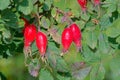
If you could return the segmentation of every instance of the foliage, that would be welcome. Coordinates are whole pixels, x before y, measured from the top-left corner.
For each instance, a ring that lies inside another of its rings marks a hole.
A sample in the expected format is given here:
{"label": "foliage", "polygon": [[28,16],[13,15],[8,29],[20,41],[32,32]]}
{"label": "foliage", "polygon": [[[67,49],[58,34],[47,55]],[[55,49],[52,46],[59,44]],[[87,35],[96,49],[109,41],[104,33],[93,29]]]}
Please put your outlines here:
{"label": "foliage", "polygon": [[[44,59],[41,58],[35,43],[34,41],[31,46],[32,52],[32,57],[28,57],[27,61],[26,61],[28,65],[27,67],[30,74],[40,80],[119,80],[120,78],[120,68],[119,70],[120,62],[120,8],[120,0],[101,0],[101,1],[100,5],[96,6],[95,7],[92,1],[94,0],[87,0],[87,9],[86,13],[83,13],[77,1],[78,0],[0,0],[0,59],[11,57],[17,57],[15,56],[20,54],[18,53],[23,53],[23,45],[24,41],[23,34],[24,22],[19,17],[23,17],[30,21],[30,23],[33,23],[38,27],[47,35],[48,41],[46,56]],[[69,20],[76,23],[78,25],[82,32],[82,51],[77,53],[75,45],[74,46],[73,42],[67,53],[63,55],[63,57],[60,56],[62,48],[61,43],[61,34],[65,27],[69,26]],[[2,80],[2,77],[0,77],[0,80]]]}

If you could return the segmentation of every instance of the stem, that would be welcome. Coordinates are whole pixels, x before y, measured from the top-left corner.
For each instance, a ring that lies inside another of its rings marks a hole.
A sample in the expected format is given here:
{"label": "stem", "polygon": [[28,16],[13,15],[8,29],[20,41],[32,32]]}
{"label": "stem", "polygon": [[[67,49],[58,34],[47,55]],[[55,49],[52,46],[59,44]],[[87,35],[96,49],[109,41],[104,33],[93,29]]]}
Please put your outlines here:
{"label": "stem", "polygon": [[100,5],[98,5],[98,14],[97,19],[99,19],[101,14]]}
{"label": "stem", "polygon": [[109,2],[100,2],[100,4],[112,4]]}
{"label": "stem", "polygon": [[37,9],[36,18],[38,25],[38,31],[40,31],[40,22],[39,21],[42,16],[42,14],[40,17],[39,12],[39,4],[40,4],[39,0],[37,2]]}
{"label": "stem", "polygon": [[57,9],[56,12],[58,13],[62,13],[60,14],[66,15],[64,14],[66,13],[61,10],[57,8],[55,9]]}
{"label": "stem", "polygon": [[57,8],[56,7],[57,11],[56,9],[57,14],[63,14],[64,16],[65,18],[66,16],[66,21],[68,22],[68,26],[69,25],[74,22],[69,18],[69,17],[68,13],[61,10]]}
{"label": "stem", "polygon": [[36,13],[37,19],[38,27],[38,31],[40,31],[40,27],[39,18],[39,13]]}

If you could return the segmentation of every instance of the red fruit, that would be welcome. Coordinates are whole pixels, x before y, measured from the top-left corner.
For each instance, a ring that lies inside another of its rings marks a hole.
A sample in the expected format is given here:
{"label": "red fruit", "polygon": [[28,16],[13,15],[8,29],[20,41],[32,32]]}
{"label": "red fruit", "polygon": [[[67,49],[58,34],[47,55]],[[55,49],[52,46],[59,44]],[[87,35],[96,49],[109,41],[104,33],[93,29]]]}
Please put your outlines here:
{"label": "red fruit", "polygon": [[79,4],[80,5],[83,12],[86,12],[87,6],[86,8],[87,4],[87,0],[77,0]]}
{"label": "red fruit", "polygon": [[100,5],[100,0],[94,0],[94,4],[95,6]]}
{"label": "red fruit", "polygon": [[70,28],[72,32],[73,36],[73,41],[79,50],[80,48],[81,50],[81,40],[82,36],[80,28],[77,26],[78,25],[74,23],[70,25]]}
{"label": "red fruit", "polygon": [[62,33],[62,40],[63,52],[66,52],[70,46],[72,42],[73,38],[72,32],[70,28],[68,28],[64,29],[64,31]]}
{"label": "red fruit", "polygon": [[36,28],[34,24],[31,24],[29,25],[24,28],[24,38],[25,42],[24,40],[24,45],[25,47],[30,46],[31,43],[35,40],[36,34]]}
{"label": "red fruit", "polygon": [[39,31],[36,36],[36,45],[42,57],[43,56],[44,56],[46,51],[47,43],[47,39],[46,35]]}

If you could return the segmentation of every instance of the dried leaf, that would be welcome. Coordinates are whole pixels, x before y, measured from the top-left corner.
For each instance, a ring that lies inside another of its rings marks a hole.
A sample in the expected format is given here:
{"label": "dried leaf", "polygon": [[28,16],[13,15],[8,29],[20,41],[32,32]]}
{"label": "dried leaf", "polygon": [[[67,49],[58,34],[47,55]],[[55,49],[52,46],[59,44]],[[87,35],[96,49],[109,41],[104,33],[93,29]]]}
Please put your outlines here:
{"label": "dried leaf", "polygon": [[53,40],[59,44],[61,44],[61,36],[57,31],[57,29],[53,28],[51,28],[48,30],[50,35],[52,36]]}
{"label": "dried leaf", "polygon": [[77,80],[84,80],[86,76],[87,76],[91,69],[91,67],[87,67],[73,72],[72,73],[73,77]]}
{"label": "dried leaf", "polygon": [[74,71],[84,68],[86,66],[85,62],[77,62],[75,63],[74,63],[70,66],[72,66],[72,71]]}
{"label": "dried leaf", "polygon": [[30,74],[34,77],[37,77],[39,73],[40,65],[39,60],[37,59],[35,59],[31,62],[30,63],[28,67],[28,70]]}

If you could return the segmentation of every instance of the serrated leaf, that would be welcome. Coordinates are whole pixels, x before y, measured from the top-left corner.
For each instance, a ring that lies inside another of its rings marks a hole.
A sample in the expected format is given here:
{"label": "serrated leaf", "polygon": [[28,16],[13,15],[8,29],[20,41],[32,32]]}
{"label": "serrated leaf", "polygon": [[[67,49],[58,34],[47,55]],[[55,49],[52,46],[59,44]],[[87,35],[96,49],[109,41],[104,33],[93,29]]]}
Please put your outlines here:
{"label": "serrated leaf", "polygon": [[105,75],[105,70],[102,64],[98,64],[94,65],[90,73],[90,80],[103,80]]}
{"label": "serrated leaf", "polygon": [[65,61],[70,67],[71,69],[71,65],[77,62],[79,62],[83,61],[81,53],[77,51],[77,49],[74,44],[72,44],[67,53],[63,54],[63,57]]}
{"label": "serrated leaf", "polygon": [[117,9],[117,10],[120,14],[120,1],[119,1]]}
{"label": "serrated leaf", "polygon": [[9,49],[7,49],[6,53],[8,56],[12,56]]}
{"label": "serrated leaf", "polygon": [[49,49],[57,54],[61,53],[60,52],[59,48],[58,48],[54,42],[49,42],[48,45],[48,51]]}
{"label": "serrated leaf", "polygon": [[48,61],[52,67],[58,71],[63,72],[68,72],[68,67],[66,63],[62,57],[61,57],[59,53],[60,53],[59,49],[55,47],[54,48],[50,46],[55,46],[55,44],[53,43],[49,43],[48,45],[47,54],[46,55],[48,59]]}
{"label": "serrated leaf", "polygon": [[59,44],[61,44],[61,36],[58,32],[58,30],[53,27],[51,28],[49,28],[48,31],[51,36],[52,36],[53,40]]}
{"label": "serrated leaf", "polygon": [[7,8],[10,3],[10,0],[0,0],[0,10],[3,10]]}
{"label": "serrated leaf", "polygon": [[108,13],[114,12],[117,8],[116,4],[112,4],[108,7],[107,12],[108,10],[107,14]]}
{"label": "serrated leaf", "polygon": [[[110,68],[112,72],[112,77],[111,75],[112,79],[113,80],[119,80],[120,78],[120,56],[118,55],[117,57],[113,58],[110,64]],[[114,54],[118,53],[119,55],[120,51],[119,51]]]}
{"label": "serrated leaf", "polygon": [[86,43],[85,45],[84,43],[83,50],[84,50],[83,55],[85,58],[84,57],[85,62],[91,63],[95,63],[100,61],[99,57],[93,53],[93,52]]}
{"label": "serrated leaf", "polygon": [[64,60],[64,59],[59,56],[57,56],[56,59],[57,64],[56,67],[58,71],[63,72],[68,72],[69,68],[68,70],[68,66]]}
{"label": "serrated leaf", "polygon": [[[72,1],[67,0],[67,4],[68,2],[67,7],[70,8],[73,13],[73,16],[77,17],[81,16],[80,15],[81,10],[79,5],[77,1],[71,0]],[[74,4],[73,5],[73,3],[74,3]],[[71,6],[70,7],[70,5],[71,5]]]}
{"label": "serrated leaf", "polygon": [[110,22],[109,16],[110,15],[106,14],[102,16],[100,20],[101,29],[103,30],[110,26],[111,24],[111,20]]}
{"label": "serrated leaf", "polygon": [[0,24],[0,28],[1,26],[0,31],[2,31],[6,30],[4,24]]}
{"label": "serrated leaf", "polygon": [[97,45],[97,34],[96,33],[92,31],[92,33],[90,30],[88,33],[87,31],[85,37],[87,44],[91,47],[89,48],[95,49]]}
{"label": "serrated leaf", "polygon": [[2,44],[2,40],[1,42],[2,36],[0,34],[0,44]]}
{"label": "serrated leaf", "polygon": [[27,15],[31,13],[33,9],[33,7],[32,0],[23,0],[19,5],[18,10],[22,12],[23,14]]}
{"label": "serrated leaf", "polygon": [[102,34],[100,34],[99,39],[99,50],[104,53],[108,53],[108,52],[110,48],[110,47],[107,40],[108,40],[107,36],[106,36]]}
{"label": "serrated leaf", "polygon": [[57,75],[58,80],[71,80],[70,77],[59,75]]}
{"label": "serrated leaf", "polygon": [[45,1],[43,0],[38,0],[42,3]]}
{"label": "serrated leaf", "polygon": [[54,18],[56,15],[56,8],[53,8],[51,12],[51,14]]}
{"label": "serrated leaf", "polygon": [[3,41],[7,44],[11,43],[12,41],[12,36],[9,30],[4,30],[2,34],[3,36]]}
{"label": "serrated leaf", "polygon": [[42,17],[41,21],[41,25],[45,28],[48,29],[50,26],[50,22],[46,17]]}
{"label": "serrated leaf", "polygon": [[116,42],[120,44],[120,35],[116,40]]}
{"label": "serrated leaf", "polygon": [[18,22],[17,24],[18,20],[16,14],[11,11],[12,10],[7,9],[3,11],[2,10],[1,17],[4,22],[5,22],[4,25],[14,28],[16,28],[18,26]]}
{"label": "serrated leaf", "polygon": [[103,2],[108,3],[110,4],[104,4],[102,7],[108,8],[105,10],[107,10],[107,14],[110,16],[112,16],[112,12],[115,12],[117,8],[117,2],[119,1],[115,0],[114,1],[112,0],[107,0]]}
{"label": "serrated leaf", "polygon": [[120,31],[119,33],[120,29],[120,26],[119,28],[120,24],[120,19],[116,19],[118,20],[115,20],[111,26],[109,27],[108,28],[106,31],[107,36],[114,38],[118,36],[119,34],[120,36]]}
{"label": "serrated leaf", "polygon": [[43,5],[43,9],[46,11],[49,11],[53,2],[53,0],[47,0],[49,1],[45,1]]}
{"label": "serrated leaf", "polygon": [[39,80],[54,80],[52,76],[48,70],[42,69],[41,68],[39,75]]}
{"label": "serrated leaf", "polygon": [[86,67],[86,63],[81,61],[82,62],[76,62],[71,65],[71,67],[72,69],[71,68],[72,72],[78,71],[78,70]]}
{"label": "serrated leaf", "polygon": [[82,29],[85,27],[85,22],[83,21],[76,21],[76,24],[78,24],[81,30]]}
{"label": "serrated leaf", "polygon": [[89,73],[91,69],[91,67],[87,67],[73,72],[72,73],[73,77],[77,80],[84,80]]}
{"label": "serrated leaf", "polygon": [[28,68],[28,70],[31,76],[32,75],[33,77],[37,77],[39,73],[40,65],[40,64],[38,59],[34,59],[29,63]]}
{"label": "serrated leaf", "polygon": [[57,59],[56,55],[57,56],[55,52],[51,50],[50,51],[50,47],[49,49],[48,47],[46,55],[49,63],[52,67],[52,68],[56,69],[56,65],[57,63],[56,62],[56,57]]}
{"label": "serrated leaf", "polygon": [[2,34],[4,38],[11,38],[11,34],[9,30],[4,30]]}
{"label": "serrated leaf", "polygon": [[32,44],[31,48],[32,50],[32,52],[34,52],[38,51],[38,49],[36,45],[36,44],[35,40]]}
{"label": "serrated leaf", "polygon": [[[65,10],[66,2],[66,0],[54,0],[54,6],[59,8],[63,10]],[[61,7],[61,5],[62,5],[62,6]]]}
{"label": "serrated leaf", "polygon": [[[89,48],[86,43],[83,47],[84,52],[83,53],[83,54],[85,58],[84,60],[87,62],[91,60],[94,56],[94,54]],[[84,34],[83,35],[84,37]]]}
{"label": "serrated leaf", "polygon": [[88,14],[81,14],[81,18],[86,21],[88,21],[90,17],[90,15]]}

